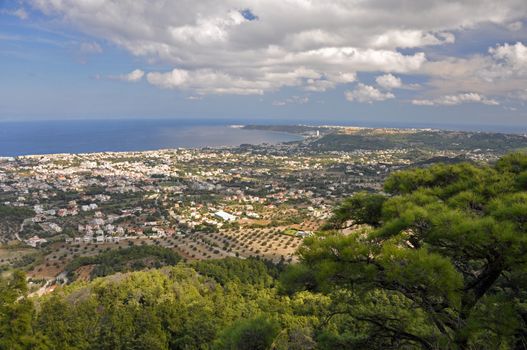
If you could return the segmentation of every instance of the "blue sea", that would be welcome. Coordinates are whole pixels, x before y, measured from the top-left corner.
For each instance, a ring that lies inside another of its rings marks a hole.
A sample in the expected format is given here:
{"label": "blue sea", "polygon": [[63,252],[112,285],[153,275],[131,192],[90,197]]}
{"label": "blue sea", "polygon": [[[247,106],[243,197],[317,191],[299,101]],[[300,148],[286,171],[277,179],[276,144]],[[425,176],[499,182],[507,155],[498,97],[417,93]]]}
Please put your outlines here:
{"label": "blue sea", "polygon": [[176,148],[190,148],[232,146],[243,144],[274,144],[282,142],[301,140],[300,136],[286,133],[258,130],[247,130],[230,127],[237,124],[278,124],[343,125],[369,127],[406,128],[431,128],[452,130],[498,132],[527,134],[527,126],[489,125],[457,125],[422,123],[403,123],[395,121],[390,122],[326,120],[317,122],[307,122],[300,120],[255,120],[251,121],[229,120],[216,120],[146,119],[90,119],[85,120],[22,121],[18,122],[0,121],[0,156],[10,156],[61,153],[84,153],[110,151],[137,151]]}
{"label": "blue sea", "polygon": [[10,156],[61,153],[84,153],[110,151],[140,151],[183,147],[188,148],[234,146],[242,144],[260,144],[264,143],[273,144],[290,141],[301,140],[300,136],[286,133],[254,130],[247,130],[231,127],[229,121],[149,120],[124,120],[89,120],[0,122],[0,156]]}

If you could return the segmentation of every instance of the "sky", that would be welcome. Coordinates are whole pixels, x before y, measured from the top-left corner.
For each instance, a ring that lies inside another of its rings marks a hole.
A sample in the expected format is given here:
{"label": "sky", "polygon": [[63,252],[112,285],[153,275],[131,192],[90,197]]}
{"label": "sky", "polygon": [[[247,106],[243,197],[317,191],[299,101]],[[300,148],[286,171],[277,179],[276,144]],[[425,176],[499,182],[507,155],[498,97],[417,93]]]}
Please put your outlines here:
{"label": "sky", "polygon": [[527,0],[474,0],[460,1],[438,0],[274,0],[256,1],[212,0],[0,0],[0,120],[31,120],[91,118],[158,118],[264,120],[270,122],[289,121],[326,123],[380,123],[486,125],[527,125]]}

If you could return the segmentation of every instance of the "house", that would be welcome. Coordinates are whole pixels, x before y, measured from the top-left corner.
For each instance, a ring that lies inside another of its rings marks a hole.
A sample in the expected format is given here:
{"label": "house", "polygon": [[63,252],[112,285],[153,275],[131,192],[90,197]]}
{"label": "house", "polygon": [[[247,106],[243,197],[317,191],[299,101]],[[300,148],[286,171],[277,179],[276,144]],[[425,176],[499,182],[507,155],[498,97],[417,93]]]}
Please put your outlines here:
{"label": "house", "polygon": [[48,230],[51,230],[58,233],[62,232],[62,228],[58,225],[54,223],[50,223],[46,226],[50,229]]}
{"label": "house", "polygon": [[231,221],[231,222],[236,220],[236,216],[235,216],[224,211],[221,210],[214,213],[214,214],[216,217],[221,219],[225,221]]}
{"label": "house", "polygon": [[47,240],[39,237],[36,235],[32,237],[25,241],[25,243],[29,245],[29,246],[36,247],[39,245],[47,242]]}
{"label": "house", "polygon": [[314,234],[310,231],[304,231],[300,230],[296,232],[295,236],[303,238],[309,237],[313,235]]}

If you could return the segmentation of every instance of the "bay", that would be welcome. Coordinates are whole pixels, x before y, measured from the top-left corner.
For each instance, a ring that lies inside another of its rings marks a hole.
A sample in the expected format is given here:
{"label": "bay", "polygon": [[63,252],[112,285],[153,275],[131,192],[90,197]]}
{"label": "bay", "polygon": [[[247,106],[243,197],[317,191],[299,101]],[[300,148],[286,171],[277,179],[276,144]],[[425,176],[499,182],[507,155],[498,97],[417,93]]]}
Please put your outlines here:
{"label": "bay", "polygon": [[11,156],[58,153],[83,153],[113,151],[140,151],[173,148],[191,148],[233,146],[244,144],[260,144],[264,143],[273,144],[291,141],[300,140],[301,136],[286,133],[257,130],[246,130],[235,127],[231,127],[229,121],[205,121],[154,119],[148,119],[126,120],[64,120],[44,121],[0,122],[0,156]]}

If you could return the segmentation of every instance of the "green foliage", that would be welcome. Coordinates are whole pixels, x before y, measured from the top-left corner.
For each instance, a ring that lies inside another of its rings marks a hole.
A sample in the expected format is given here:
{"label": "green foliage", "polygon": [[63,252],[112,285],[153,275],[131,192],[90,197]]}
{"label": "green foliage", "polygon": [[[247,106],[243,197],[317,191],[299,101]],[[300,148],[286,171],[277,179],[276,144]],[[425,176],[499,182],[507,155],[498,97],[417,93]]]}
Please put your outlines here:
{"label": "green foliage", "polygon": [[[472,164],[438,165],[395,173],[386,180],[385,191],[393,195],[382,202],[380,226],[367,231],[354,233],[346,236],[333,232],[307,239],[300,250],[301,264],[290,268],[282,278],[285,291],[305,289],[330,295],[340,318],[335,329],[324,330],[318,337],[322,348],[368,347],[379,348],[392,346],[409,348],[496,349],[525,348],[527,321],[526,263],[527,245],[527,195],[518,179],[527,167],[527,154],[512,154],[502,159],[494,166],[477,166]],[[362,216],[365,207],[358,205],[355,213],[346,216]],[[375,304],[365,308],[373,299]]]}
{"label": "green foliage", "polygon": [[95,256],[89,256],[77,257],[68,264],[65,269],[69,276],[73,281],[76,277],[75,272],[79,267],[89,265],[95,265],[91,273],[91,278],[101,277],[113,274],[117,272],[123,272],[140,270],[149,267],[153,267],[157,268],[167,265],[175,265],[181,260],[180,256],[172,250],[161,246],[134,246],[119,250],[112,250],[104,252]]}
{"label": "green foliage", "polygon": [[364,192],[360,192],[345,200],[334,210],[333,214],[328,223],[327,228],[333,229],[341,227],[345,222],[350,220],[357,224],[366,224],[374,226],[380,225],[383,204],[386,199],[385,196],[378,194],[372,194]]}
{"label": "green foliage", "polygon": [[3,220],[16,220],[21,222],[22,221],[27,218],[31,217],[35,214],[33,210],[25,207],[17,207],[2,205],[0,205],[0,218]]}
{"label": "green foliage", "polygon": [[[240,260],[232,259],[228,261],[210,261],[204,266],[199,267],[224,279],[224,286],[192,268],[181,265],[145,272],[137,272],[97,279],[87,284],[75,283],[39,301],[41,310],[37,319],[37,326],[48,338],[55,349],[209,349],[223,340],[233,342],[253,338],[253,332],[265,331],[257,344],[268,344],[280,326],[280,320],[264,323],[264,327],[236,323],[242,319],[254,319],[281,310],[288,313],[287,300],[281,300],[272,289],[259,285],[240,283],[240,279],[251,281],[250,275],[256,275],[263,281],[273,280],[266,272],[265,264],[254,260]],[[230,268],[241,272],[239,279],[233,271]]]}
{"label": "green foliage", "polygon": [[271,287],[275,281],[270,274],[272,272],[262,261],[252,258],[250,258],[244,261],[236,258],[226,258],[219,260],[215,260],[199,261],[194,263],[193,266],[200,274],[212,278],[223,286],[230,282],[234,282],[238,283],[264,287]]}
{"label": "green foliage", "polygon": [[6,279],[0,279],[0,350],[48,349],[46,339],[33,329],[33,302],[27,298],[27,292],[26,277],[24,273],[15,270],[12,276]]}
{"label": "green foliage", "polygon": [[14,238],[13,235],[18,232],[19,232],[20,226],[24,220],[31,217],[35,215],[34,211],[32,209],[25,207],[16,207],[4,205],[0,204],[0,241],[7,239]]}
{"label": "green foliage", "polygon": [[240,350],[262,350],[269,349],[280,328],[277,323],[263,317],[259,317],[254,319],[239,321],[224,331],[221,338],[216,347],[219,349]]}
{"label": "green foliage", "polygon": [[[335,229],[348,220],[368,225],[351,233],[325,231],[305,240],[299,251],[300,262],[284,269],[256,259],[221,259],[183,264],[175,252],[156,246],[143,246],[103,253],[97,256],[76,259],[67,267],[70,272],[84,265],[95,265],[94,276],[109,275],[89,282],[75,282],[33,302],[27,295],[25,276],[18,272],[7,278],[0,278],[0,349],[117,349],[274,349],[524,349],[527,338],[527,194],[523,178],[527,168],[527,154],[514,154],[505,157],[492,166],[477,166],[473,164],[440,165],[394,173],[385,183],[386,195],[361,193],[345,201],[335,212],[332,224]],[[163,265],[173,265],[141,272],[113,273]]]}
{"label": "green foliage", "polygon": [[337,133],[329,133],[309,145],[319,151],[353,151],[359,149],[381,150],[384,149],[403,148],[417,150],[456,150],[460,151],[468,149],[491,149],[501,153],[505,153],[524,148],[526,145],[525,138],[521,135],[482,133],[471,133],[451,131],[420,131],[408,133],[378,133],[374,130],[364,129],[351,134]]}

